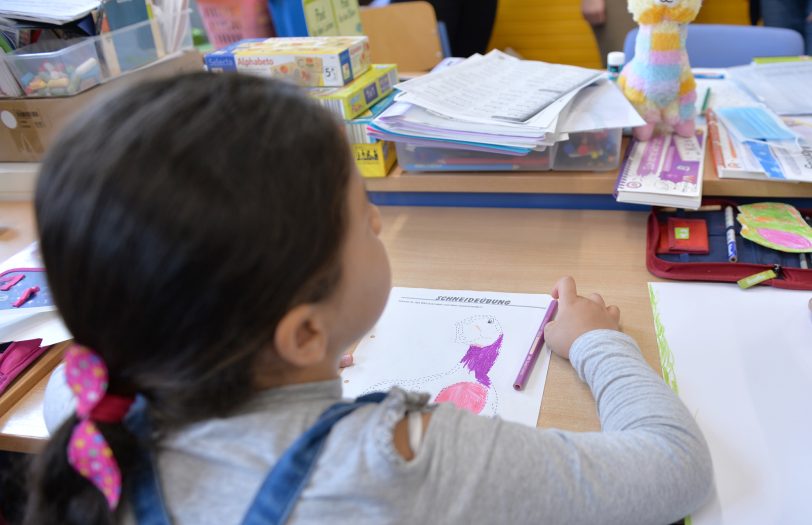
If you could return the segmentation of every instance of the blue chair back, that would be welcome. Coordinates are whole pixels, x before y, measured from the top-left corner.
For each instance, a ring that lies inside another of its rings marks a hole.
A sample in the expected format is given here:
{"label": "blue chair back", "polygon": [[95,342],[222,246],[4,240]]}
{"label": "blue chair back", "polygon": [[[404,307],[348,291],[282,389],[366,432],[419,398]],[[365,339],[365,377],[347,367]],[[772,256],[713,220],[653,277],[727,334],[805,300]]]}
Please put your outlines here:
{"label": "blue chair back", "polygon": [[[720,68],[749,64],[754,57],[785,56],[804,55],[804,40],[798,32],[789,29],[757,26],[701,24],[689,24],[686,45],[691,67]],[[638,30],[636,27],[627,34],[624,44],[625,61],[630,61],[634,55],[634,48]]]}

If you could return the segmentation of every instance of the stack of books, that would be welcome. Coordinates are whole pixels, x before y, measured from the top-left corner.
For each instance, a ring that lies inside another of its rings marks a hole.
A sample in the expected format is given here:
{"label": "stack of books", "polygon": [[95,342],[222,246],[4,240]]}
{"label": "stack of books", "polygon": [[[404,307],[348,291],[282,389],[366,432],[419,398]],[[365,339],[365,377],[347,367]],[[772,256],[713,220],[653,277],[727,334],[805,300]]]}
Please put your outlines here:
{"label": "stack of books", "polygon": [[331,36],[258,39],[244,40],[206,55],[205,62],[209,71],[240,71],[289,80],[301,86],[323,106],[345,122],[348,138],[352,146],[359,171],[365,177],[382,177],[387,175],[395,160],[395,151],[391,143],[377,140],[366,133],[368,123],[392,104],[394,96],[393,89],[398,80],[397,67],[392,64],[371,64],[367,36]]}
{"label": "stack of books", "polygon": [[739,140],[734,136],[713,110],[707,112],[709,139],[718,177],[725,178],[783,182],[812,182],[812,117],[806,116],[791,117],[787,116],[781,118],[784,124],[799,137],[797,142],[786,147]]}

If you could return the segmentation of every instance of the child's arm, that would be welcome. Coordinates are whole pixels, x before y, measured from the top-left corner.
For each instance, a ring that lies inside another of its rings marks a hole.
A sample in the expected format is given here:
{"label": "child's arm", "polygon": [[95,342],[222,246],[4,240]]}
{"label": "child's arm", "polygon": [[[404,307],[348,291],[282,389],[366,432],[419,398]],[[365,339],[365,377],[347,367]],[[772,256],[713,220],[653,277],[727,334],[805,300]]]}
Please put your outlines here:
{"label": "child's arm", "polygon": [[585,433],[532,429],[517,424],[477,417],[442,405],[435,410],[418,454],[410,463],[412,469],[423,463],[436,491],[439,486],[438,502],[451,497],[456,508],[467,507],[470,514],[486,521],[532,521],[566,523],[670,523],[690,513],[706,500],[713,480],[709,450],[693,418],[672,391],[646,363],[632,339],[616,330],[619,317],[616,307],[605,307],[600,296],[577,297],[573,280],[565,278],[552,293],[559,299],[559,315],[545,333],[553,351],[570,358],[580,377],[589,385],[597,403],[603,432]]}

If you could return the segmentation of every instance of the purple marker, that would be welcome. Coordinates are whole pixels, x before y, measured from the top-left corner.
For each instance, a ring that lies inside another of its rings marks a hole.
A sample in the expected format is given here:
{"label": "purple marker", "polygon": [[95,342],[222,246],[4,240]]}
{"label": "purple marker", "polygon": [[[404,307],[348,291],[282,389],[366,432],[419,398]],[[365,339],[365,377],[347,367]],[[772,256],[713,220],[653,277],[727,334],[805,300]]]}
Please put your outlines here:
{"label": "purple marker", "polygon": [[553,318],[557,310],[558,304],[557,300],[553,300],[550,304],[541,322],[540,326],[527,355],[513,385],[515,390],[519,391],[524,388],[533,370],[544,343],[544,330],[546,326]]}

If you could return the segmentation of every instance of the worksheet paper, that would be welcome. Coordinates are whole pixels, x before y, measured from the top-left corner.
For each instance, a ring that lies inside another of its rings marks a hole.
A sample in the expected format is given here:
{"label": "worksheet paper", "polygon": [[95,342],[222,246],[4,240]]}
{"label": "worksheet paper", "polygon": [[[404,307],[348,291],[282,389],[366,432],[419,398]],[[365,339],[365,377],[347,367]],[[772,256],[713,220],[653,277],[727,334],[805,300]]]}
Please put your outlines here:
{"label": "worksheet paper", "polygon": [[451,402],[459,407],[480,415],[493,416],[535,427],[537,423],[550,356],[549,350],[545,344],[524,391],[514,391],[513,384],[532,344],[551,299],[550,295],[407,288],[393,288],[383,315],[375,327],[361,340],[354,353],[354,365],[343,370],[342,379],[345,397],[354,397],[375,391],[386,391],[395,385],[407,390],[429,393],[433,402]]}
{"label": "worksheet paper", "polygon": [[474,56],[455,66],[401,83],[396,86],[403,94],[399,100],[415,104],[451,118],[484,123],[502,122],[546,128],[553,124],[555,118],[566,106],[579,89],[599,78],[602,72],[573,66],[521,60],[494,49],[485,56]]}
{"label": "worksheet paper", "polygon": [[742,291],[734,284],[705,284],[649,283],[649,287],[664,376],[693,414],[710,446],[715,477],[715,492],[707,503],[691,516],[693,525],[812,524],[812,420],[809,403],[812,399],[812,318],[808,306],[812,292],[781,290],[764,286]]}

